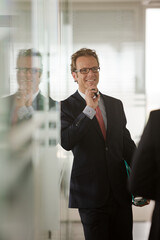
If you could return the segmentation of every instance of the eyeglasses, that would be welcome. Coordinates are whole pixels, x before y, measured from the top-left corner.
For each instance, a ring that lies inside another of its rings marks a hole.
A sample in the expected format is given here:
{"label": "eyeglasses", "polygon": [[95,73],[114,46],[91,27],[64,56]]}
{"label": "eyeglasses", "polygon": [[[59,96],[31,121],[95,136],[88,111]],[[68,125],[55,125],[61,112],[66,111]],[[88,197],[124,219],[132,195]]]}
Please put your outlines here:
{"label": "eyeglasses", "polygon": [[41,69],[33,68],[16,68],[18,72],[20,72],[24,74],[28,73],[27,72],[31,74],[36,74],[37,72],[41,72]]}
{"label": "eyeglasses", "polygon": [[98,73],[100,71],[100,67],[93,67],[91,68],[84,68],[77,70],[73,71],[76,72],[80,72],[82,74],[88,74],[91,69],[93,73]]}

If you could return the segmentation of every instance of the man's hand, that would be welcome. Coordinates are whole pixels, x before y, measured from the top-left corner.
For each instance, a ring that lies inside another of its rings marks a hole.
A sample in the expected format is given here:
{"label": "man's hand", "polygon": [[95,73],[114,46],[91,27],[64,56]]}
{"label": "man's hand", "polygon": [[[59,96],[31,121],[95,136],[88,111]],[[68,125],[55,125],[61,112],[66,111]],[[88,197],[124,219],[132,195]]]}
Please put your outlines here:
{"label": "man's hand", "polygon": [[96,88],[98,87],[92,86],[90,86],[85,92],[85,98],[87,106],[92,107],[90,108],[96,109],[98,105],[98,102],[100,97],[99,92],[97,96],[98,89]]}
{"label": "man's hand", "polygon": [[24,90],[18,89],[18,91],[16,95],[16,107],[17,109],[21,107],[25,106],[26,98],[26,94]]}
{"label": "man's hand", "polygon": [[27,107],[32,106],[33,97],[33,93],[32,92],[28,94],[27,93],[26,100],[26,105]]}
{"label": "man's hand", "polygon": [[32,105],[33,94],[31,90],[29,93],[24,89],[18,89],[17,95],[16,98],[16,107],[19,108],[25,106],[27,107]]}

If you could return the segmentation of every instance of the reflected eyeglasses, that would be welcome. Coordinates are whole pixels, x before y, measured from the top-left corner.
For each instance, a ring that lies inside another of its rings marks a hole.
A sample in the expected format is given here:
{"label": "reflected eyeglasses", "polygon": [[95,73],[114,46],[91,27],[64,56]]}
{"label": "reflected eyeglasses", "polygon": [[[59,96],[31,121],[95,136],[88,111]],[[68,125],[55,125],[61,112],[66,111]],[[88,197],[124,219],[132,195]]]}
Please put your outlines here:
{"label": "reflected eyeglasses", "polygon": [[41,69],[35,68],[16,68],[18,72],[20,72],[24,74],[28,73],[32,74],[36,74],[37,72],[41,72]]}

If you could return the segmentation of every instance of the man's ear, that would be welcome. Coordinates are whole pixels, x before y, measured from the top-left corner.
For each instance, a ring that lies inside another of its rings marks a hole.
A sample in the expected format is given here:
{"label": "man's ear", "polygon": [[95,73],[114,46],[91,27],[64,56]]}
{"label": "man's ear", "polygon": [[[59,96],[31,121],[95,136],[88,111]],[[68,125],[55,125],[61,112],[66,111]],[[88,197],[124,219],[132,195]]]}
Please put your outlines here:
{"label": "man's ear", "polygon": [[77,77],[77,73],[73,72],[72,72],[72,76],[73,76],[75,82],[78,82]]}

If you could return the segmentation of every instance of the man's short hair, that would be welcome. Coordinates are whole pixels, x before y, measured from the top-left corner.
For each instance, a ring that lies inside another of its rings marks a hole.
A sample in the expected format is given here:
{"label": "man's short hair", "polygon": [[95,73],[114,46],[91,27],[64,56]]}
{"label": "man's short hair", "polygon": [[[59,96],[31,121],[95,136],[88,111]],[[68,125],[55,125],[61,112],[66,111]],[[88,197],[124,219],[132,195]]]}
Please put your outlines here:
{"label": "man's short hair", "polygon": [[40,52],[34,49],[23,49],[19,50],[17,58],[17,63],[20,57],[36,57],[34,56],[39,57],[40,61],[40,72],[42,73],[43,66],[42,63],[42,56]]}
{"label": "man's short hair", "polygon": [[95,50],[86,48],[81,48],[81,49],[74,53],[71,57],[71,73],[75,71],[76,69],[76,61],[78,57],[85,56],[93,56],[97,61],[99,67],[99,62],[98,55],[97,55]]}

